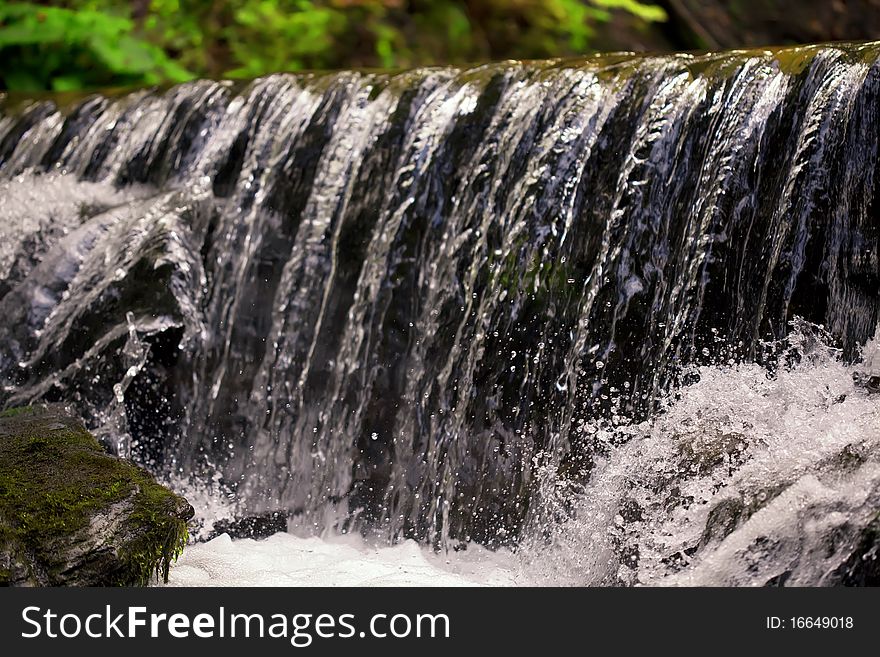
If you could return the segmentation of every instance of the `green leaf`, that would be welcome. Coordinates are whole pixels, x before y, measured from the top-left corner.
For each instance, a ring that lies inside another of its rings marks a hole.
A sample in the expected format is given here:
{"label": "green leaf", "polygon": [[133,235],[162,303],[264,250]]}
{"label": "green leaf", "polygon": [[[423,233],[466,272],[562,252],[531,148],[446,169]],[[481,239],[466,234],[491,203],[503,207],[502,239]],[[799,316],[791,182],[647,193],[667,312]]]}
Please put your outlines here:
{"label": "green leaf", "polygon": [[56,91],[72,91],[80,89],[84,87],[83,80],[77,75],[73,74],[54,77],[51,82],[52,89]]}
{"label": "green leaf", "polygon": [[649,22],[662,22],[668,19],[666,11],[660,6],[642,3],[637,0],[590,0],[591,3],[599,7],[610,9],[619,9],[632,14]]}

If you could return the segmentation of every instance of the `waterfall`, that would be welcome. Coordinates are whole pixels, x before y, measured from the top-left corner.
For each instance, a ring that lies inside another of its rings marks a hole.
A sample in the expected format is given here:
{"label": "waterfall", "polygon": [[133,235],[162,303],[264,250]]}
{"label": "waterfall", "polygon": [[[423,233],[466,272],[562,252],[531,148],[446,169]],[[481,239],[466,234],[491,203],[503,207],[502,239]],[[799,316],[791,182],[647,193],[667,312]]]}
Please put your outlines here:
{"label": "waterfall", "polygon": [[[653,418],[669,391],[698,380],[702,367],[722,363],[774,368],[792,320],[823,326],[845,364],[855,361],[880,320],[880,210],[875,203],[880,159],[880,44],[849,44],[715,54],[640,57],[624,54],[565,61],[497,63],[470,69],[430,68],[398,73],[351,72],[268,76],[248,84],[201,81],[164,89],[41,98],[5,95],[0,111],[0,407],[46,400],[72,403],[110,448],[168,476],[216,477],[247,513],[284,510],[302,530],[355,529],[442,546],[471,541],[496,546],[514,542],[543,511],[542,472],[588,492],[610,475],[593,476],[601,444],[596,422],[612,428]],[[724,396],[724,385],[711,377],[703,389]],[[645,461],[631,454],[622,462],[639,468]]]}

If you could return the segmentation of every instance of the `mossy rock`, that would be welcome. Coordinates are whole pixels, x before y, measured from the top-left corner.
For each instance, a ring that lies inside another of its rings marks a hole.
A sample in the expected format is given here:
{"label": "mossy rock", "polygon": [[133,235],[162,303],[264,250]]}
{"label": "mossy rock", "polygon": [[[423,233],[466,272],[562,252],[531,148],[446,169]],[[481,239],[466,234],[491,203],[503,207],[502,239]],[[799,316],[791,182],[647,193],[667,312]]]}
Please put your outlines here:
{"label": "mossy rock", "polygon": [[22,586],[57,586],[146,585],[155,577],[167,578],[169,567],[181,552],[188,539],[187,523],[194,511],[186,500],[157,483],[147,471],[107,453],[69,410],[58,404],[6,410],[0,414],[0,584]]}

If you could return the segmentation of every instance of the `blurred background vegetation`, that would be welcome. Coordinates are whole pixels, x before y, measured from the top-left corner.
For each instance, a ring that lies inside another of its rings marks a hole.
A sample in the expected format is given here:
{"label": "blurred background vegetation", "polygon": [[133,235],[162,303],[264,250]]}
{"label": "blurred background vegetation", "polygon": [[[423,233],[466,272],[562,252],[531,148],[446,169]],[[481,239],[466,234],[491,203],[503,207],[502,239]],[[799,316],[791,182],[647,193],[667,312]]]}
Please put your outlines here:
{"label": "blurred background vegetation", "polygon": [[648,50],[659,51],[732,47],[880,37],[880,0],[521,0],[64,0],[53,2],[0,2],[0,88],[28,91],[77,89],[176,82],[198,77],[253,77],[276,71],[362,67],[399,68],[431,64],[461,64],[491,60],[573,56],[597,50]]}

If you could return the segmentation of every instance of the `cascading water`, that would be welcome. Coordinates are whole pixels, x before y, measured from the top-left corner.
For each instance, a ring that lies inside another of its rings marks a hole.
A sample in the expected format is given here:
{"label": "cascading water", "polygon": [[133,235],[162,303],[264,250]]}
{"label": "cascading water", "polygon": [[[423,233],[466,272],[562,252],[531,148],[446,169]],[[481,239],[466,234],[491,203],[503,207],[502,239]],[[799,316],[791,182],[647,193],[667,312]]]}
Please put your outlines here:
{"label": "cascading water", "polygon": [[[851,379],[880,318],[880,212],[874,202],[880,153],[880,44],[856,44],[696,56],[642,57],[619,55],[574,61],[495,64],[469,70],[427,69],[396,74],[358,73],[276,75],[242,86],[202,81],[165,90],[46,100],[5,97],[0,112],[0,405],[13,406],[40,400],[72,401],[109,445],[166,476],[218,481],[245,514],[282,509],[305,531],[361,529],[438,546],[473,541],[493,546],[520,542],[549,562],[574,564],[583,583],[824,581],[803,553],[816,533],[858,543],[876,520],[878,401]],[[778,530],[798,543],[753,557],[764,566],[748,570],[737,545]],[[781,342],[798,318],[793,340],[825,325],[823,361]],[[809,479],[806,470],[847,447],[862,465]],[[813,506],[794,519],[779,490],[789,485]],[[724,521],[719,490],[741,507]],[[755,494],[775,501],[756,512],[742,496]],[[845,515],[850,532],[814,520]],[[769,418],[776,403],[795,410]]]}
{"label": "cascading water", "polygon": [[[797,321],[793,331],[783,343],[781,365],[771,373],[757,364],[716,364],[699,368],[700,380],[664,400],[662,411],[649,421],[618,426],[601,420],[583,428],[594,437],[596,464],[588,482],[577,486],[546,473],[544,486],[545,512],[556,513],[556,522],[543,522],[522,551],[531,577],[552,584],[820,585],[825,584],[880,584],[880,401],[870,391],[853,388],[853,375],[861,372],[840,362],[839,350],[828,346],[828,334]],[[880,346],[872,341],[864,349],[865,360],[880,360]]]}

